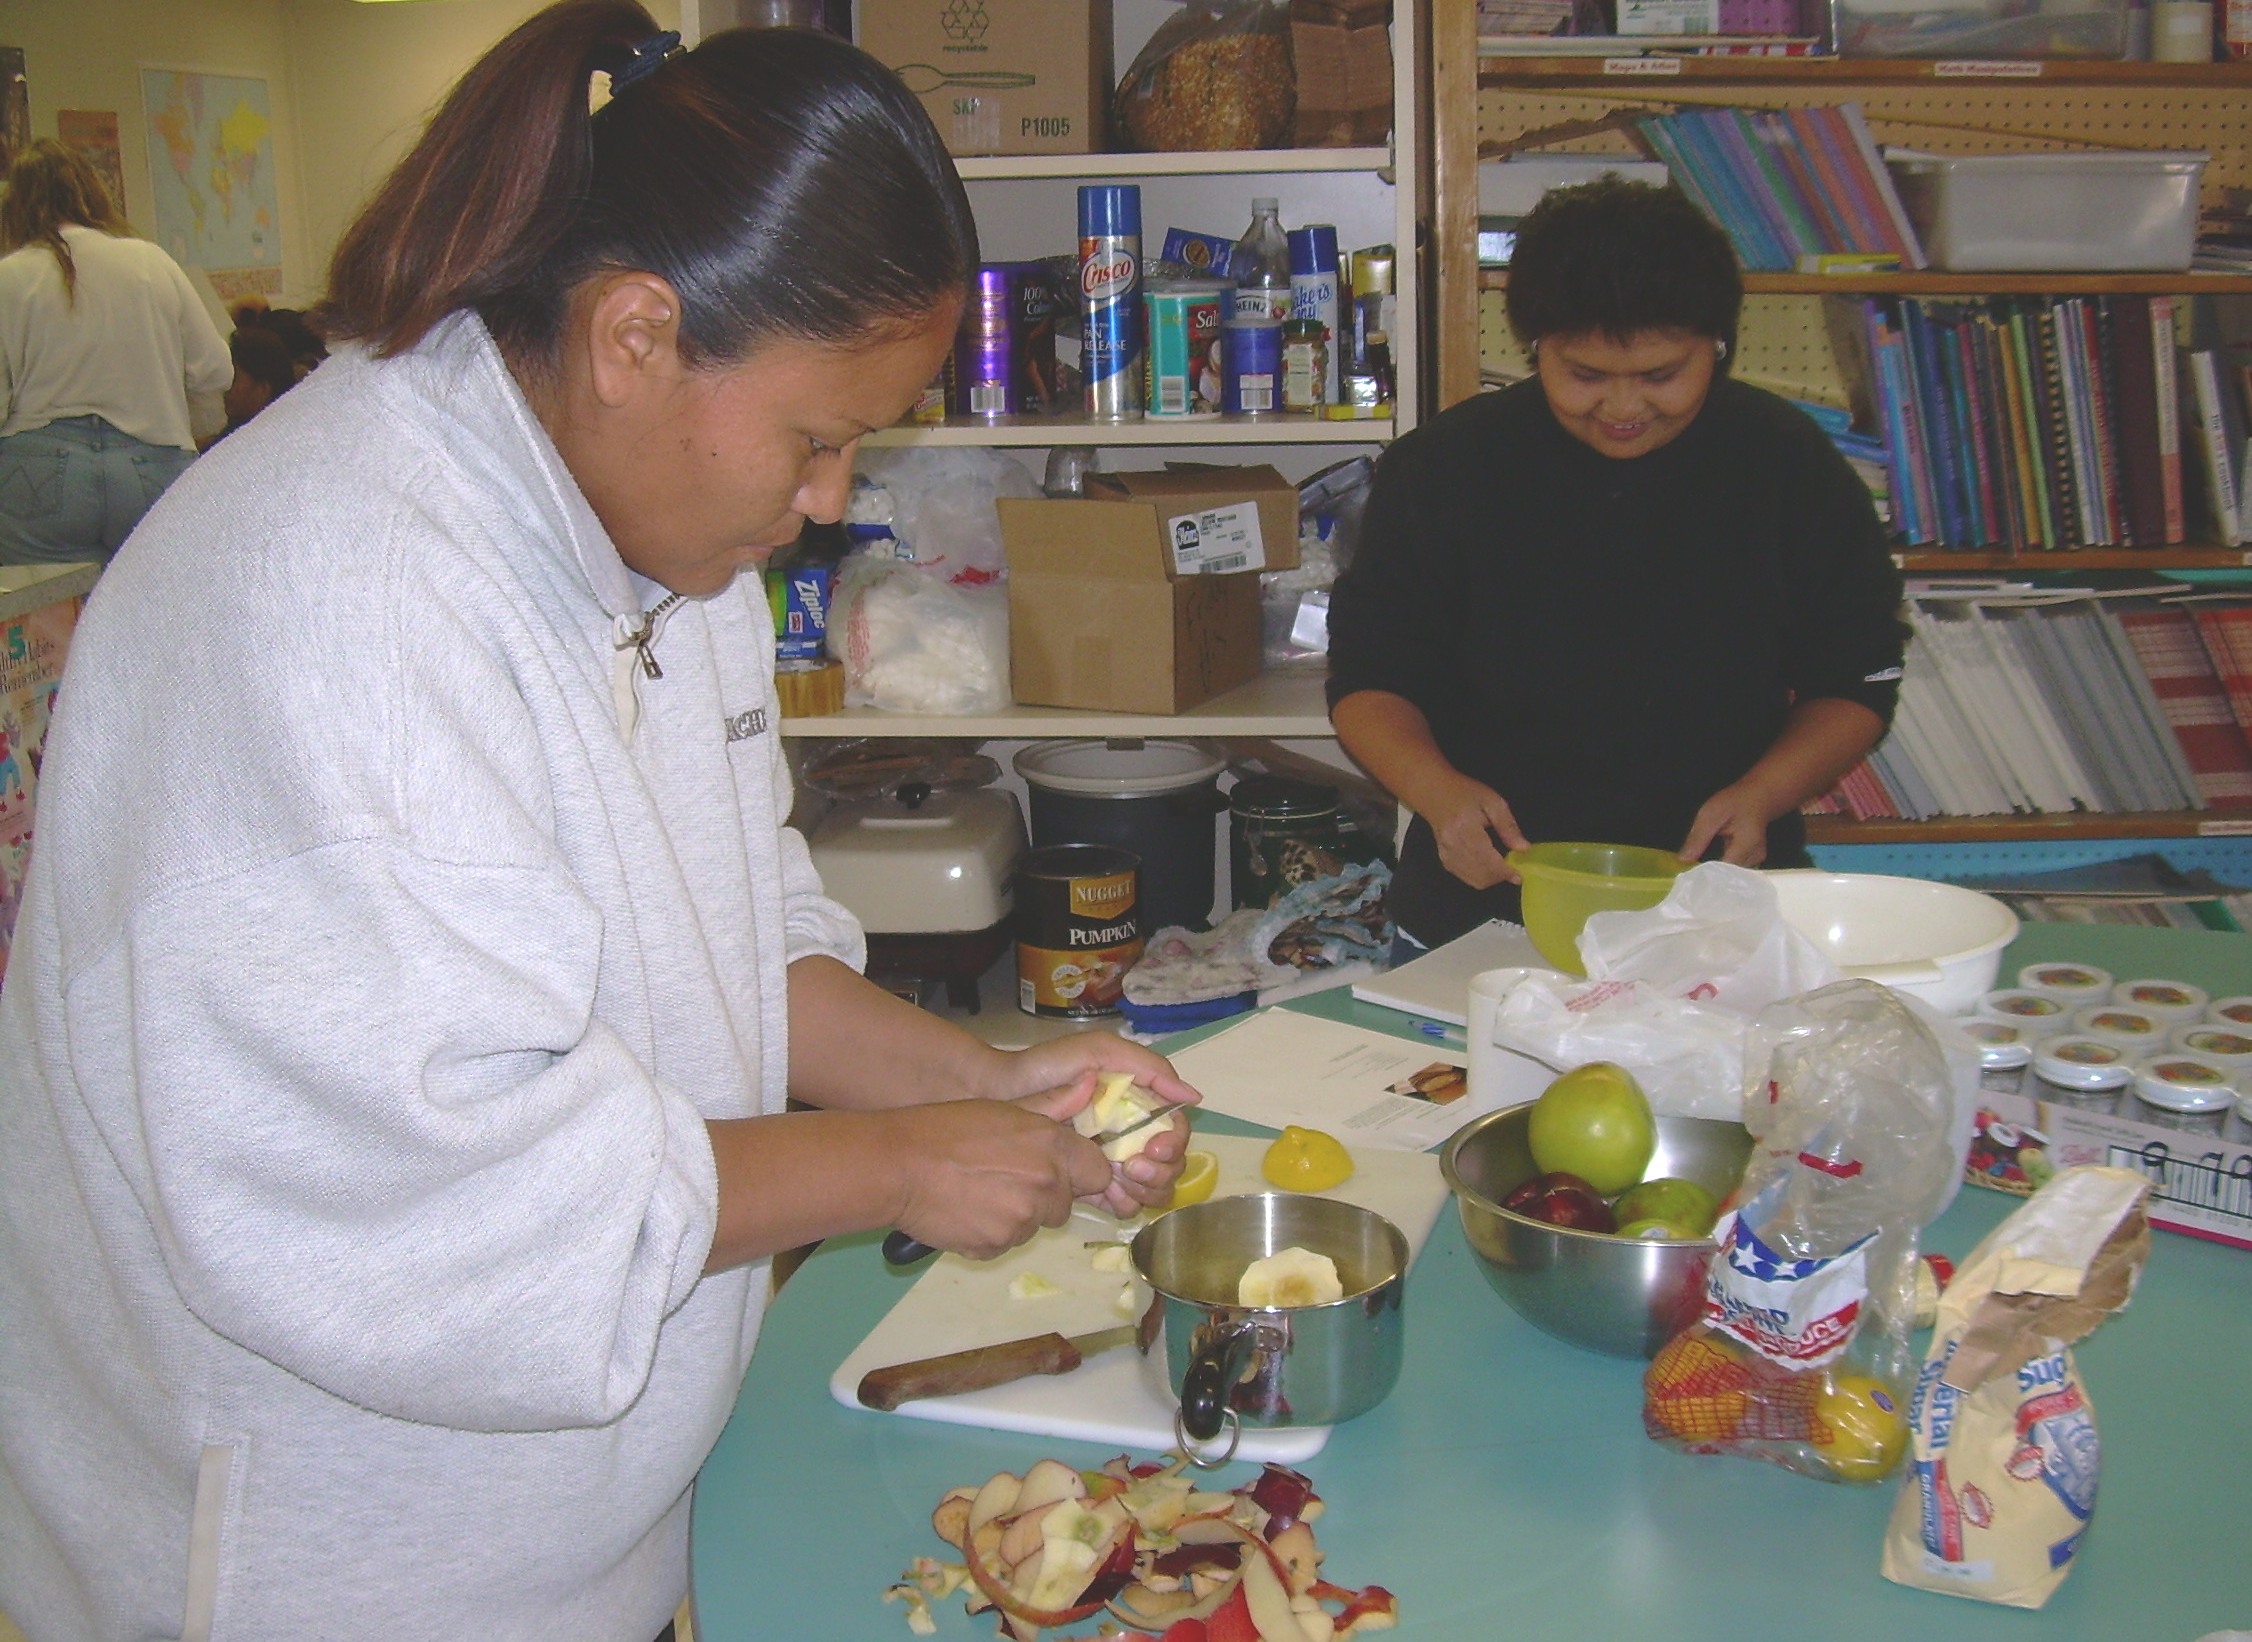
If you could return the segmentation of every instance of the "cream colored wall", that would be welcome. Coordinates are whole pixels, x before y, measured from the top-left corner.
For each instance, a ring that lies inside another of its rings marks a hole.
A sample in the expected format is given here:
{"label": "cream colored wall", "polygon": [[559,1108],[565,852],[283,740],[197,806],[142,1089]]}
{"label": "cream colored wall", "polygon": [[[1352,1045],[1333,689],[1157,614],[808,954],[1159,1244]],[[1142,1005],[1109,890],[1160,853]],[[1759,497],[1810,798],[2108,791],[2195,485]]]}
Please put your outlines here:
{"label": "cream colored wall", "polygon": [[139,69],[144,66],[227,72],[264,77],[273,109],[276,179],[285,281],[292,290],[312,276],[313,258],[299,186],[298,146],[293,119],[292,76],[285,44],[282,0],[0,0],[0,42],[24,47],[33,135],[53,137],[58,108],[110,110],[118,115],[128,217],[145,234],[155,227]]}
{"label": "cream colored wall", "polygon": [[[308,236],[323,265],[359,205],[410,144],[448,87],[478,55],[542,5],[545,0],[423,0],[419,3],[366,4],[359,0],[284,0],[288,48],[297,90],[298,133],[302,149]],[[677,27],[679,0],[644,0],[662,27]]]}

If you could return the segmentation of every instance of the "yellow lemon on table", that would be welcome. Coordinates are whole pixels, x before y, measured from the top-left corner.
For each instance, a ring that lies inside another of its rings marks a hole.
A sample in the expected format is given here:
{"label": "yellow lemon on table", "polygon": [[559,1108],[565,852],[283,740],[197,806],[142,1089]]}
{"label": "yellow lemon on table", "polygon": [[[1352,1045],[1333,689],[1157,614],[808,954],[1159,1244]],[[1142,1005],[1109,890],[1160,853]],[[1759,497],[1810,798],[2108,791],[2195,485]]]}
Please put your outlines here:
{"label": "yellow lemon on table", "polygon": [[1868,1376],[1841,1373],[1817,1398],[1813,1412],[1817,1430],[1812,1443],[1832,1469],[1848,1480],[1873,1481],[1888,1473],[1906,1449],[1907,1420],[1889,1386]]}
{"label": "yellow lemon on table", "polygon": [[1204,1201],[1211,1196],[1217,1182],[1219,1167],[1215,1154],[1199,1150],[1191,1150],[1184,1154],[1183,1168],[1176,1180],[1171,1195],[1164,1205],[1165,1209],[1177,1208]]}
{"label": "yellow lemon on table", "polygon": [[1278,1188],[1306,1192],[1320,1192],[1342,1183],[1354,1173],[1354,1165],[1346,1148],[1333,1136],[1322,1131],[1293,1125],[1286,1127],[1264,1154],[1261,1171],[1267,1181]]}

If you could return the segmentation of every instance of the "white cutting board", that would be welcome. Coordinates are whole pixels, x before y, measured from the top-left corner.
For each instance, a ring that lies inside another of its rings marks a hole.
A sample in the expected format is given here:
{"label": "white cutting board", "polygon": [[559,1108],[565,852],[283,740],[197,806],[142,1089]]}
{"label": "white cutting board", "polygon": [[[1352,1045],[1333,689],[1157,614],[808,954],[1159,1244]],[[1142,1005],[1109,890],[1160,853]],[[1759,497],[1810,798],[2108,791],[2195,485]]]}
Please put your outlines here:
{"label": "white cutting board", "polygon": [[[829,1386],[838,1403],[861,1410],[855,1389],[868,1369],[1054,1331],[1073,1336],[1131,1320],[1115,1303],[1129,1282],[1145,1304],[1149,1293],[1131,1274],[1096,1271],[1087,1242],[1129,1238],[1141,1222],[1121,1223],[1103,1211],[1081,1208],[1064,1227],[1049,1229],[999,1259],[976,1263],[950,1253],[940,1255],[834,1373]],[[1100,1354],[1069,1374],[1033,1377],[985,1390],[904,1403],[897,1415],[1102,1443],[1148,1456],[1175,1446],[1174,1399],[1165,1385],[1162,1336],[1145,1362],[1129,1346]],[[1371,1150],[1355,1152],[1355,1175],[1322,1195],[1364,1206],[1394,1222],[1419,1254],[1449,1196],[1435,1154]],[[1199,1134],[1192,1143],[1220,1160],[1216,1197],[1269,1189],[1259,1170],[1270,1138]],[[1312,1457],[1326,1444],[1331,1427],[1244,1428],[1238,1457],[1292,1463]],[[1025,1271],[1037,1272],[1063,1292],[1025,1301],[1009,1294],[1010,1281]]]}
{"label": "white cutting board", "polygon": [[1462,1027],[1467,1025],[1469,986],[1475,976],[1488,970],[1509,967],[1550,968],[1521,926],[1491,919],[1453,941],[1442,944],[1407,963],[1351,985],[1354,998]]}

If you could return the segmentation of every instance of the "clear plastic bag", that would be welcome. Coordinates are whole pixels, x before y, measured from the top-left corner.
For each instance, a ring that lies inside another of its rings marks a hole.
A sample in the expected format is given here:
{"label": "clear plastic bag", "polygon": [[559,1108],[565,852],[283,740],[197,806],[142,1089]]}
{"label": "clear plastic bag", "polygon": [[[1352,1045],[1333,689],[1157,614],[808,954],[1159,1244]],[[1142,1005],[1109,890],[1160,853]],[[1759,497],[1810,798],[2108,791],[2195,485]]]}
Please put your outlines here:
{"label": "clear plastic bag", "polygon": [[1745,1119],[1756,1146],[1735,1206],[1717,1225],[1703,1319],[1661,1348],[1645,1373],[1644,1425],[1652,1438],[1687,1451],[1761,1458],[1824,1481],[1873,1482],[1891,1473],[1905,1453],[1919,1231],[1954,1187],[1962,1163],[1951,1133],[1957,1091],[1948,1056],[1918,1010],[1878,983],[1849,979],[1761,1011],[1747,1039]]}
{"label": "clear plastic bag", "polygon": [[1116,99],[1117,123],[1137,148],[1154,153],[1261,149],[1287,145],[1291,138],[1297,99],[1287,7],[1272,0],[1191,0],[1159,26],[1120,81]]}
{"label": "clear plastic bag", "polygon": [[829,651],[845,668],[847,705],[913,713],[958,714],[996,711],[1010,704],[1007,595],[1004,586],[958,587],[931,570],[874,552],[848,556],[837,572],[828,630]]}
{"label": "clear plastic bag", "polygon": [[854,498],[854,520],[886,524],[899,544],[899,556],[958,585],[976,587],[1000,580],[1006,569],[996,503],[1001,497],[1036,498],[1044,492],[1024,464],[1003,452],[980,448],[908,447],[873,450],[860,459],[859,477],[866,485]]}
{"label": "clear plastic bag", "polygon": [[1644,981],[1673,997],[1710,1004],[1748,1016],[1783,998],[1799,995],[1841,978],[1837,967],[1810,941],[1784,921],[1775,888],[1759,871],[1712,861],[1683,872],[1659,906],[1636,912],[1597,912],[1587,919],[1577,945],[1589,977]]}

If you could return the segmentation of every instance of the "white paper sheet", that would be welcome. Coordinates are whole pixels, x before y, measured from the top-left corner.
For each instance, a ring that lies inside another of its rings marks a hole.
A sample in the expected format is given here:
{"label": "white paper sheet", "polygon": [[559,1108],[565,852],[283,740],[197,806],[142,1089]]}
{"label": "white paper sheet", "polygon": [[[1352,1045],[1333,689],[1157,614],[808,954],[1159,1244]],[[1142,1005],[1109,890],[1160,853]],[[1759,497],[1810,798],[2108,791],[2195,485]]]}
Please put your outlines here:
{"label": "white paper sheet", "polygon": [[1398,967],[1353,983],[1353,996],[1364,1001],[1464,1027],[1467,1023],[1468,990],[1471,977],[1489,970],[1512,967],[1549,967],[1521,926],[1492,919],[1452,941],[1442,944]]}
{"label": "white paper sheet", "polygon": [[1409,1039],[1281,1009],[1256,1011],[1229,1029],[1172,1055],[1178,1073],[1201,1092],[1207,1109],[1275,1128],[1295,1123],[1332,1133],[1349,1145],[1418,1152],[1439,1144],[1476,1114],[1468,1100],[1466,1053],[1431,1040]]}

